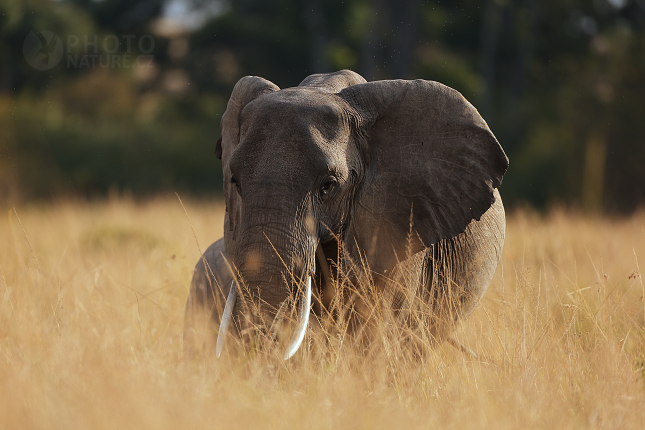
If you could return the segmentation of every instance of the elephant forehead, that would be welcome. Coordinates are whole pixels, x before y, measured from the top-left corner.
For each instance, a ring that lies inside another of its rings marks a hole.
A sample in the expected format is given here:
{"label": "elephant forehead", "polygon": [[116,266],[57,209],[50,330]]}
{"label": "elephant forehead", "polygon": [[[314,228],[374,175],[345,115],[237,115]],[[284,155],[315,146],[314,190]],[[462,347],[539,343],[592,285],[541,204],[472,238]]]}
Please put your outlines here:
{"label": "elephant forehead", "polygon": [[347,168],[344,157],[339,155],[342,151],[332,145],[320,144],[321,138],[317,136],[316,130],[310,130],[309,135],[294,133],[283,138],[274,136],[262,141],[251,139],[243,139],[231,159],[231,169],[243,176],[260,180],[272,179],[268,182],[290,181],[297,180],[306,185],[308,177],[312,179],[331,170],[341,173],[345,172]]}
{"label": "elephant forehead", "polygon": [[313,143],[322,145],[344,140],[349,134],[349,124],[342,99],[334,95],[311,89],[293,88],[266,94],[257,98],[243,109],[241,117],[241,129],[242,135],[259,137],[265,140],[287,141],[292,140],[309,140]]}

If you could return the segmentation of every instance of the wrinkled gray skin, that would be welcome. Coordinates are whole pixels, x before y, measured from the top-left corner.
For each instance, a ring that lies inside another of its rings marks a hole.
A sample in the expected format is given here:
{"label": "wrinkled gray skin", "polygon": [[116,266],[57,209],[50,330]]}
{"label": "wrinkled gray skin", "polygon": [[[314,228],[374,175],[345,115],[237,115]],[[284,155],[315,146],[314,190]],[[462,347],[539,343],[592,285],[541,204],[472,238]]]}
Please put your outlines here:
{"label": "wrinkled gray skin", "polygon": [[[316,265],[316,289],[324,289],[320,260],[315,257],[319,243],[327,260],[356,267],[362,256],[368,264],[377,287],[387,291],[406,272],[421,285],[416,293],[440,313],[449,307],[450,321],[469,315],[486,290],[500,260],[505,232],[505,215],[498,189],[508,165],[508,158],[477,110],[456,91],[437,82],[400,80],[367,82],[358,74],[345,70],[334,73],[308,76],[298,87],[282,89],[259,77],[243,77],[235,86],[222,121],[222,137],[215,152],[222,158],[226,204],[224,236],[208,248],[196,266],[187,303],[184,336],[185,348],[193,348],[197,313],[207,312],[215,334],[233,277],[229,267],[233,267],[251,291],[265,303],[264,309],[270,317],[295,287],[288,272],[304,280]],[[339,258],[335,236],[343,239],[344,247]],[[239,317],[244,308],[238,301],[234,314]],[[441,338],[450,333],[437,329],[433,334]],[[402,305],[401,301],[393,298],[393,307]],[[355,271],[357,282],[362,269]]]}

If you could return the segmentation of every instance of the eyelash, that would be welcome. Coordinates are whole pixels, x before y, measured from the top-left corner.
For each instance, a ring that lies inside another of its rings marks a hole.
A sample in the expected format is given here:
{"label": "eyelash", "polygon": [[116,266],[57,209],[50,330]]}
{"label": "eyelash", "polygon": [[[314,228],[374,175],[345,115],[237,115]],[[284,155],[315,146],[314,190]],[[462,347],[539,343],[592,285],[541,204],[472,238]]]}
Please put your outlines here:
{"label": "eyelash", "polygon": [[321,198],[325,198],[333,191],[336,186],[338,182],[335,178],[331,177],[327,177],[321,186],[320,191],[320,196]]}

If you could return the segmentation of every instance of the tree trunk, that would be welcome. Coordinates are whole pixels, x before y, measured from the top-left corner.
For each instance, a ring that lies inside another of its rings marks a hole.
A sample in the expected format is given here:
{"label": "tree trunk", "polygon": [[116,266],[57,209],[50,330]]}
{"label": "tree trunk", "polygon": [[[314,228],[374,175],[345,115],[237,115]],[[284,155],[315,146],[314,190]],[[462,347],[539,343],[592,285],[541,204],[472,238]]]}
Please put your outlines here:
{"label": "tree trunk", "polygon": [[480,55],[480,73],[485,83],[485,87],[482,96],[479,108],[479,112],[485,120],[490,122],[493,110],[493,100],[496,71],[495,62],[496,56],[498,35],[501,22],[502,11],[502,7],[498,4],[498,0],[487,0],[484,10],[484,14],[482,22],[480,41],[481,42]]}
{"label": "tree trunk", "polygon": [[305,4],[305,11],[308,34],[309,41],[310,61],[310,73],[323,73],[329,71],[329,64],[326,53],[326,40],[324,24],[324,18],[320,0],[307,0]]}
{"label": "tree trunk", "polygon": [[418,14],[417,0],[394,0],[391,7],[393,24],[392,31],[391,63],[390,67],[391,79],[408,78],[411,70],[412,58],[416,44],[417,30],[417,22],[416,18]]}

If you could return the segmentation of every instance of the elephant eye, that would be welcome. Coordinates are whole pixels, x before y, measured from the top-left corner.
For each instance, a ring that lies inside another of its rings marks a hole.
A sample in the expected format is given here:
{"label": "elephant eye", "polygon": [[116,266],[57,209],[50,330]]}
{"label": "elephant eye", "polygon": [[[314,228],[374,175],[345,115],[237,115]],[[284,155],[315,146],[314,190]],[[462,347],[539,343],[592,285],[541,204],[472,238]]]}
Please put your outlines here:
{"label": "elephant eye", "polygon": [[328,177],[322,184],[320,190],[320,196],[323,198],[327,197],[333,190],[337,184],[337,182],[335,178],[331,177]]}

